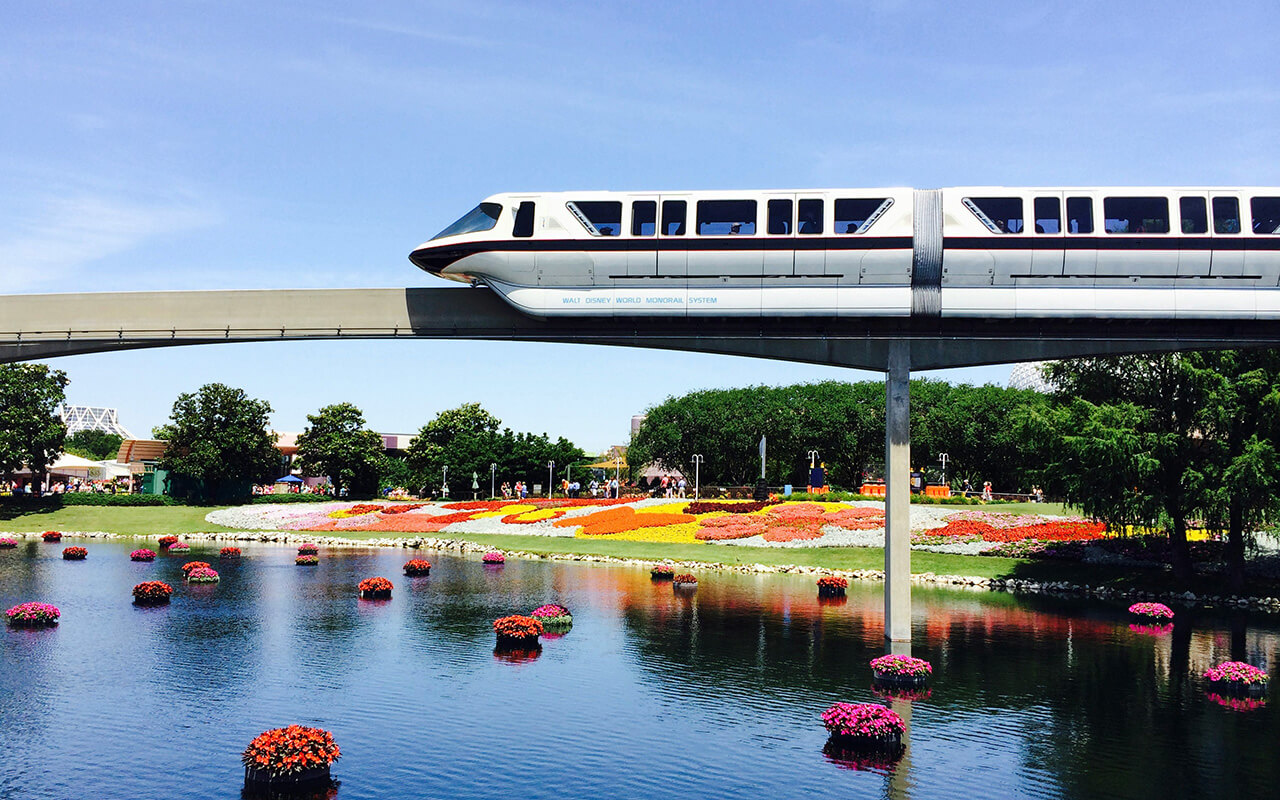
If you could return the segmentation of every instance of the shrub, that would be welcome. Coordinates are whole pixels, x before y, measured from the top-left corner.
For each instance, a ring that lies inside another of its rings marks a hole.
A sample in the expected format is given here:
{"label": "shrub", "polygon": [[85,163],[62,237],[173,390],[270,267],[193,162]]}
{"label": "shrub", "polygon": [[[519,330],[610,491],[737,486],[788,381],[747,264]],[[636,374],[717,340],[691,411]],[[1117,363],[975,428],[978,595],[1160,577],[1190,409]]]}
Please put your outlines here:
{"label": "shrub", "polygon": [[155,551],[145,548],[133,550],[130,554],[131,561],[146,562],[154,561],[156,557]]}
{"label": "shrub", "polygon": [[290,493],[278,495],[260,495],[252,497],[248,502],[252,504],[287,504],[306,503],[333,502],[335,498],[326,494],[302,493]]}
{"label": "shrub", "polygon": [[41,534],[44,542],[55,543],[60,541],[62,537],[62,533],[55,531],[47,531]]}
{"label": "shrub", "polygon": [[51,604],[39,602],[25,602],[8,609],[6,615],[8,624],[14,626],[36,626],[57,624],[60,614],[59,609]]}
{"label": "shrub", "polygon": [[181,501],[165,495],[143,494],[114,494],[79,492],[59,495],[60,505],[67,506],[109,506],[132,507],[170,506],[184,505]]}
{"label": "shrub", "polygon": [[1159,603],[1141,602],[1131,605],[1128,609],[1130,613],[1144,617],[1156,619],[1172,619],[1175,613],[1166,605]]}
{"label": "shrub", "polygon": [[295,559],[295,564],[302,566],[311,566],[318,565],[319,560],[317,555],[298,555]]}
{"label": "shrub", "polygon": [[369,599],[387,599],[391,597],[393,587],[393,583],[389,580],[383,577],[373,577],[362,580],[358,585],[358,590],[362,598]]}
{"label": "shrub", "polygon": [[491,565],[505,564],[505,557],[501,552],[493,551],[484,554],[482,557],[482,563]]}
{"label": "shrub", "polygon": [[493,627],[500,643],[528,643],[544,633],[544,627],[540,621],[531,617],[519,615],[513,615],[497,619],[493,623]]}
{"label": "shrub", "polygon": [[832,736],[864,740],[870,743],[898,743],[905,730],[905,723],[897,713],[884,706],[876,704],[855,704],[839,702],[829,707],[822,715],[823,724]]}
{"label": "shrub", "polygon": [[423,576],[429,574],[431,566],[430,562],[423,559],[414,558],[405,563],[403,568],[405,576]]}
{"label": "shrub", "polygon": [[291,725],[286,727],[266,731],[254,738],[242,754],[242,763],[249,769],[263,772],[275,777],[284,777],[310,770],[326,768],[340,758],[340,751],[330,732],[317,728]]}
{"label": "shrub", "polygon": [[220,577],[218,573],[209,566],[195,567],[186,573],[186,578],[189,583],[215,583],[220,581]]}
{"label": "shrub", "polygon": [[148,581],[137,584],[133,588],[132,593],[136,603],[143,604],[168,602],[173,592],[173,588],[168,584],[161,581]]}
{"label": "shrub", "polygon": [[732,514],[746,514],[762,510],[768,506],[776,504],[776,501],[763,501],[731,502],[727,503],[719,502],[695,501],[685,506],[683,510],[684,514],[696,515],[717,512],[726,512]]}
{"label": "shrub", "polygon": [[229,546],[221,548],[219,555],[221,559],[237,559],[241,557],[241,550],[237,547]]}
{"label": "shrub", "polygon": [[84,560],[87,556],[87,549],[80,546],[65,547],[62,553],[63,560]]}
{"label": "shrub", "polygon": [[300,555],[317,555],[319,551],[318,546],[313,543],[304,543],[297,548],[297,553]]}

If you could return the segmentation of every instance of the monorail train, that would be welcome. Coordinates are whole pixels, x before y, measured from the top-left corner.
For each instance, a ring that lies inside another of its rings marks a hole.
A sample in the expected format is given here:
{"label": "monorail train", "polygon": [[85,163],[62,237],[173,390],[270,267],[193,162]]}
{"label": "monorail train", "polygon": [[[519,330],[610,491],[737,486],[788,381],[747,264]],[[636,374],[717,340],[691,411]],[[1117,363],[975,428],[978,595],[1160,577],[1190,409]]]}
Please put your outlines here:
{"label": "monorail train", "polygon": [[411,254],[412,263],[439,277],[489,286],[517,309],[535,316],[753,316],[1280,319],[1280,188],[1047,188],[963,187],[925,191],[907,188],[692,192],[575,192],[493,195]]}

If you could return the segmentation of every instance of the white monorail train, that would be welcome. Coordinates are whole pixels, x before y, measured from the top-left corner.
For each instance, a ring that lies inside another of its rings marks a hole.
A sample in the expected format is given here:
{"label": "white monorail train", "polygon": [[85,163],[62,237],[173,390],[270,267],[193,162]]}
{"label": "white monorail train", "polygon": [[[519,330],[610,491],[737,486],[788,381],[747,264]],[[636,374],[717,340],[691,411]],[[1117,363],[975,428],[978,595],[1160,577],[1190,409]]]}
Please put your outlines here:
{"label": "white monorail train", "polygon": [[414,264],[439,277],[487,285],[520,310],[535,316],[840,316],[1044,318],[1280,319],[1280,188],[1044,188],[965,187],[927,190],[905,188],[660,193],[576,192],[494,195],[410,255]]}

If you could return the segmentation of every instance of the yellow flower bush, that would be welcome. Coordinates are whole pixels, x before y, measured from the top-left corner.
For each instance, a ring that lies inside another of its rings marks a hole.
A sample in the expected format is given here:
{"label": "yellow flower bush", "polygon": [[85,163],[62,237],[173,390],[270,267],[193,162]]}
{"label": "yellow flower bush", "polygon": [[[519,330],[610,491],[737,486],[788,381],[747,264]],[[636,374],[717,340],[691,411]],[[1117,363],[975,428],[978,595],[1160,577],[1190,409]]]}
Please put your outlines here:
{"label": "yellow flower bush", "polygon": [[660,542],[686,544],[706,544],[693,536],[699,528],[698,522],[689,522],[657,527],[648,527],[608,534],[587,535],[580,528],[575,534],[575,538],[597,540],[634,541],[643,542]]}

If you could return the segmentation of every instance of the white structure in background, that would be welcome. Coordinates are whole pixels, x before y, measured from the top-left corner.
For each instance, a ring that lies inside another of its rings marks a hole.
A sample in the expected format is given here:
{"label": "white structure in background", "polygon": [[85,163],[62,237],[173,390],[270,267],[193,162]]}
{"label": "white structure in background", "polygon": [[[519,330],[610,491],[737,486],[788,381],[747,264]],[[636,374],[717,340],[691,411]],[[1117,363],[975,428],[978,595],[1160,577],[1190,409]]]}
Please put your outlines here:
{"label": "white structure in background", "polygon": [[1043,369],[1051,362],[1041,361],[1025,362],[1014,365],[1008,381],[1008,389],[1031,389],[1044,393],[1052,392],[1052,387],[1043,375]]}
{"label": "white structure in background", "polygon": [[133,439],[132,434],[118,422],[118,411],[113,408],[84,406],[64,404],[59,408],[59,414],[66,425],[68,435],[87,430],[97,430],[118,435],[126,439]]}

